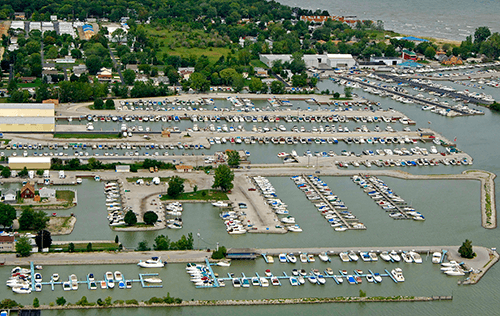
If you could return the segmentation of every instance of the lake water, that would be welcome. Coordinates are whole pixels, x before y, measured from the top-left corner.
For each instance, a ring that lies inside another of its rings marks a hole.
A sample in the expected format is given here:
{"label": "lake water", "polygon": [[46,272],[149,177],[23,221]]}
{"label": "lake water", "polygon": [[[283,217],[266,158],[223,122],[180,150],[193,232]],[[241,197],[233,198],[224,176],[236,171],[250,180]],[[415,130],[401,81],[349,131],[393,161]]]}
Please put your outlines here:
{"label": "lake water", "polygon": [[[140,240],[147,240],[151,246],[156,234],[167,234],[172,241],[189,232],[200,233],[201,239],[195,238],[195,248],[214,248],[217,242],[228,247],[264,247],[371,246],[375,249],[382,246],[423,245],[458,245],[467,237],[475,244],[490,247],[497,247],[500,239],[498,229],[486,230],[480,226],[479,183],[474,181],[408,181],[382,176],[385,182],[426,217],[426,222],[393,221],[358,187],[345,177],[321,177],[367,227],[367,231],[352,231],[336,234],[288,177],[274,177],[269,179],[275,187],[278,195],[289,207],[290,213],[304,230],[301,234],[231,236],[226,233],[217,209],[204,204],[186,204],[183,216],[184,228],[178,231],[165,230],[154,232],[114,233],[104,220],[106,214],[102,183],[87,180],[78,188],[79,204],[73,209],[59,212],[74,212],[79,219],[72,235],[55,237],[59,240],[78,239],[84,240],[113,239],[117,234],[126,247],[135,247]],[[454,295],[453,302],[411,303],[343,304],[284,306],[272,306],[197,308],[141,309],[140,315],[155,315],[159,313],[174,315],[237,313],[242,314],[308,314],[331,313],[333,308],[338,315],[369,313],[375,315],[393,314],[394,311],[430,315],[472,314],[494,315],[498,296],[500,292],[497,281],[500,277],[499,265],[492,268],[477,285],[464,287],[456,284],[457,278],[443,276],[424,256],[424,263],[420,265],[401,264],[406,278],[405,284],[396,284],[387,279],[378,285],[364,283],[359,286],[337,285],[330,281],[323,287],[309,285],[295,288],[285,284],[278,288],[261,288],[235,289],[229,285],[220,289],[195,289],[184,272],[184,265],[173,265],[159,271],[164,281],[164,288],[160,290],[144,289],[135,284],[132,290],[89,291],[83,288],[75,292],[64,292],[59,288],[53,292],[45,288],[42,293],[20,296],[5,288],[1,291],[2,297],[11,297],[25,304],[31,303],[36,294],[44,304],[63,296],[72,303],[86,295],[90,302],[110,295],[115,299],[147,299],[153,296],[166,296],[166,292],[183,299],[239,299],[316,296],[321,297],[356,295],[361,288],[369,295]],[[475,165],[466,167],[427,167],[407,169],[410,173],[455,173],[474,168],[500,173],[496,157],[500,143],[500,116],[485,109],[485,116],[447,118],[425,111],[414,105],[406,105],[366,94],[361,90],[356,90],[358,94],[382,103],[383,108],[393,107],[417,121],[417,127],[429,127],[450,139],[457,137],[458,146],[473,157]],[[127,278],[137,277],[141,270],[134,265],[86,266],[44,267],[43,274],[47,277],[56,271],[65,280],[72,272],[83,278],[92,271],[98,278],[107,270],[121,270]],[[262,274],[267,267],[278,275],[300,265],[274,263],[271,267],[259,259],[251,262],[234,262],[230,268],[216,268],[216,272],[252,275],[256,272]],[[371,269],[375,272],[383,272],[384,268],[390,269],[396,265],[382,263],[341,263],[338,258],[332,258],[332,264],[317,263],[304,265],[305,269],[331,267],[335,270]],[[136,315],[138,310],[118,310],[101,311],[44,311],[42,315],[93,315],[105,313],[111,315]],[[252,153],[252,161],[262,161],[282,150],[278,146],[245,145]],[[329,81],[322,81],[319,88],[340,91],[344,89]],[[11,268],[0,268],[0,279],[6,279]],[[500,100],[499,90],[491,89],[490,93]],[[363,146],[351,146],[355,152]],[[300,153],[308,148],[295,149]],[[285,146],[290,151],[293,146]],[[500,193],[498,186],[495,194]]]}

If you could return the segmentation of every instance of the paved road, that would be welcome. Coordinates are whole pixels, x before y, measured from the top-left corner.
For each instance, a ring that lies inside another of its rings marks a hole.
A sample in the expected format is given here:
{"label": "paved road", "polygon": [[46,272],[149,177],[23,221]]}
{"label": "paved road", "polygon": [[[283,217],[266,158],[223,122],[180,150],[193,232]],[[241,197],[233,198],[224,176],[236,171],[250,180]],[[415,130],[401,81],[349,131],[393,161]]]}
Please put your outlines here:
{"label": "paved road", "polygon": [[125,84],[124,81],[122,73],[120,68],[115,59],[113,52],[109,46],[108,44],[108,47],[113,64],[119,75],[122,84]]}

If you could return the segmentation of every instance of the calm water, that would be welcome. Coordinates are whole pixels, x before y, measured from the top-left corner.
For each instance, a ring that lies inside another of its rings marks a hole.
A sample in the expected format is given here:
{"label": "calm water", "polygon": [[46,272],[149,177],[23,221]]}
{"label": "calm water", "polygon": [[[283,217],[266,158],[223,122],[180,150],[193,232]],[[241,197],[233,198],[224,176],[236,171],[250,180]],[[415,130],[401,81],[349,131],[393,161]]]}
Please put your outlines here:
{"label": "calm water", "polygon": [[493,0],[482,0],[434,1],[430,0],[404,1],[384,0],[380,1],[358,0],[352,1],[328,0],[317,0],[306,2],[301,2],[294,0],[281,0],[280,3],[296,7],[302,7],[313,10],[328,10],[331,15],[344,16],[356,15],[359,19],[380,20],[384,21],[385,29],[418,36],[426,36],[464,41],[466,36],[473,34],[476,28],[480,26],[487,26],[494,32],[500,31],[500,23],[497,18],[500,8],[500,2]]}
{"label": "calm water", "polygon": [[[151,246],[156,234],[167,234],[174,240],[189,232],[200,233],[201,239],[195,239],[196,248],[214,248],[217,242],[229,247],[371,246],[375,249],[381,246],[424,245],[456,245],[468,238],[478,245],[497,248],[500,237],[498,230],[486,230],[480,227],[479,183],[472,181],[407,181],[383,176],[385,182],[426,217],[426,222],[393,221],[348,178],[323,177],[330,187],[346,204],[353,213],[368,227],[366,231],[335,233],[289,178],[275,177],[270,180],[300,226],[304,229],[304,233],[270,236],[260,235],[228,236],[216,208],[200,204],[186,204],[183,216],[184,228],[178,231],[163,230],[158,232],[136,233],[117,233],[125,246],[135,247],[140,240],[148,240]],[[135,285],[132,290],[90,291],[83,288],[76,292],[63,292],[59,287],[53,292],[47,289],[37,295],[44,304],[62,296],[74,303],[84,295],[91,301],[111,296],[115,299],[147,299],[153,296],[165,296],[167,292],[182,299],[241,299],[287,297],[356,295],[361,288],[371,295],[454,295],[453,302],[378,304],[342,304],[332,305],[198,308],[142,309],[140,315],[155,315],[159,313],[173,315],[207,314],[212,315],[224,313],[281,315],[287,313],[295,315],[329,313],[333,308],[338,315],[369,313],[376,315],[393,314],[395,310],[419,314],[461,315],[466,314],[496,315],[497,298],[500,293],[497,282],[500,275],[499,267],[495,266],[477,285],[467,287],[457,286],[457,278],[444,277],[425,257],[422,266],[402,264],[407,281],[403,285],[387,280],[378,285],[364,283],[359,286],[337,285],[330,281],[323,287],[308,285],[294,289],[287,284],[277,288],[234,289],[231,285],[221,289],[196,290],[190,283],[182,265],[171,265],[160,271],[165,286],[162,290],[142,289]],[[424,111],[413,105],[406,105],[366,94],[360,89],[356,93],[381,102],[383,108],[393,107],[417,121],[417,126],[430,127],[450,139],[457,137],[458,146],[475,158],[473,167],[500,173],[496,157],[500,132],[499,115],[486,109],[486,116],[458,118],[448,118]],[[75,212],[79,219],[72,235],[56,237],[55,239],[113,239],[116,233],[111,231],[104,220],[106,214],[102,183],[87,181],[78,189],[79,205],[75,208],[64,212]],[[57,271],[63,279],[74,272],[81,278],[91,271],[99,277],[106,271],[119,269],[128,278],[136,278],[141,271],[134,265],[66,267],[43,267],[45,277]],[[249,275],[270,268],[276,275],[302,265],[278,264],[268,266],[260,259],[253,262],[236,262],[229,268],[216,268],[221,275],[230,272]],[[338,258],[333,258],[329,265],[319,262],[304,265],[305,269],[331,267],[335,270],[371,269],[376,273],[396,266],[381,262],[373,263],[342,264]],[[43,311],[43,315],[94,315],[98,314],[121,315],[137,315],[137,310],[120,310],[98,311]],[[407,169],[413,173],[459,173],[465,168],[443,167]],[[261,145],[246,145],[252,152],[251,159],[263,160],[270,153]],[[35,294],[25,296],[15,295],[5,287],[1,297],[12,297],[25,304],[31,303]],[[329,81],[320,83],[320,89],[343,90]],[[0,279],[6,279],[10,268],[0,268]],[[491,88],[491,94],[500,100],[500,93]],[[282,151],[276,146],[268,149],[275,153]],[[355,151],[362,150],[361,146],[350,146]],[[299,153],[308,148],[295,148]],[[87,234],[90,230],[94,232],[91,237]]]}

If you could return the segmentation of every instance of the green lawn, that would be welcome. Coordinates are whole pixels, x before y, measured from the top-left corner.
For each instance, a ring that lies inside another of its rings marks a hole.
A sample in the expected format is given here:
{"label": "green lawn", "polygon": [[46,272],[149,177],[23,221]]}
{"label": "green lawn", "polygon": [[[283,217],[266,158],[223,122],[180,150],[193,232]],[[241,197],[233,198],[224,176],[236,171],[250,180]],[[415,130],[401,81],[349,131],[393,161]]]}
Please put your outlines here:
{"label": "green lawn", "polygon": [[266,64],[259,60],[255,59],[250,61],[250,65],[252,65],[254,67],[260,67],[266,69],[270,68],[266,65]]}
{"label": "green lawn", "polygon": [[106,134],[76,133],[71,133],[57,134],[57,133],[52,137],[57,138],[68,139],[72,138],[93,139],[114,139],[119,138],[122,136],[117,133],[111,134]]}
{"label": "green lawn", "polygon": [[[92,250],[95,251],[114,251],[118,249],[118,244],[113,242],[109,242],[111,243],[92,243]],[[87,243],[74,243],[75,248],[75,252],[83,252],[87,250]],[[66,245],[52,245],[51,247],[51,251],[55,251],[53,250],[57,248],[62,248],[63,253],[68,251],[69,244],[64,244]]]}
{"label": "green lawn", "polygon": [[56,193],[56,198],[58,199],[67,201],[68,203],[72,203],[73,200],[75,196],[75,192],[70,190],[57,190]]}
{"label": "green lawn", "polygon": [[196,192],[191,192],[183,193],[178,197],[174,199],[167,195],[162,196],[160,199],[163,200],[200,200],[204,201],[211,200],[228,200],[227,194],[220,191],[214,190],[199,190]]}
{"label": "green lawn", "polygon": [[38,78],[32,83],[18,83],[18,86],[21,88],[26,88],[37,87],[41,85],[41,83],[42,83],[40,78]]}

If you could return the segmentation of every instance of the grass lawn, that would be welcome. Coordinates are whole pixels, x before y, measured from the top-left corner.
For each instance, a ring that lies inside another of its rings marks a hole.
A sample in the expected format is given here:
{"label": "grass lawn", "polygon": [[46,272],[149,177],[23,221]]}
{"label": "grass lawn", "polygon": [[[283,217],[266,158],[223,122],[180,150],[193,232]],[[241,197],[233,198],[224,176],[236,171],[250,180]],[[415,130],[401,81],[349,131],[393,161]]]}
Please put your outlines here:
{"label": "grass lawn", "polygon": [[259,60],[255,59],[254,59],[250,61],[250,65],[252,65],[254,67],[260,67],[266,69],[270,68],[266,65],[266,64]]}
{"label": "grass lawn", "polygon": [[0,141],[3,141],[5,145],[6,145],[12,140],[8,139],[0,139]]}
{"label": "grass lawn", "polygon": [[[92,243],[92,250],[95,251],[114,251],[118,249],[118,244],[113,242],[111,243]],[[86,252],[87,248],[87,243],[74,243],[75,248],[75,252]],[[62,248],[62,251],[67,252],[68,250],[69,244],[64,244],[66,245],[51,245],[51,251],[55,251],[54,249],[58,248]]]}
{"label": "grass lawn", "polygon": [[189,192],[183,193],[178,197],[174,199],[167,195],[162,196],[159,200],[206,200],[204,201],[211,200],[228,200],[227,194],[220,191],[214,190],[199,190],[196,192]]}
{"label": "grass lawn", "polygon": [[32,83],[18,83],[18,86],[21,88],[26,88],[37,87],[41,85],[41,83],[42,83],[40,78],[38,78]]}
{"label": "grass lawn", "polygon": [[8,98],[4,97],[5,98],[0,98],[0,103],[8,103],[9,102]]}
{"label": "grass lawn", "polygon": [[116,139],[121,137],[122,136],[117,133],[113,134],[95,134],[79,133],[57,134],[57,133],[52,137],[57,138],[68,139],[72,138],[93,139]]}
{"label": "grass lawn", "polygon": [[67,201],[68,203],[72,203],[73,200],[75,196],[75,192],[70,190],[57,190],[56,193],[56,198],[58,199]]}

